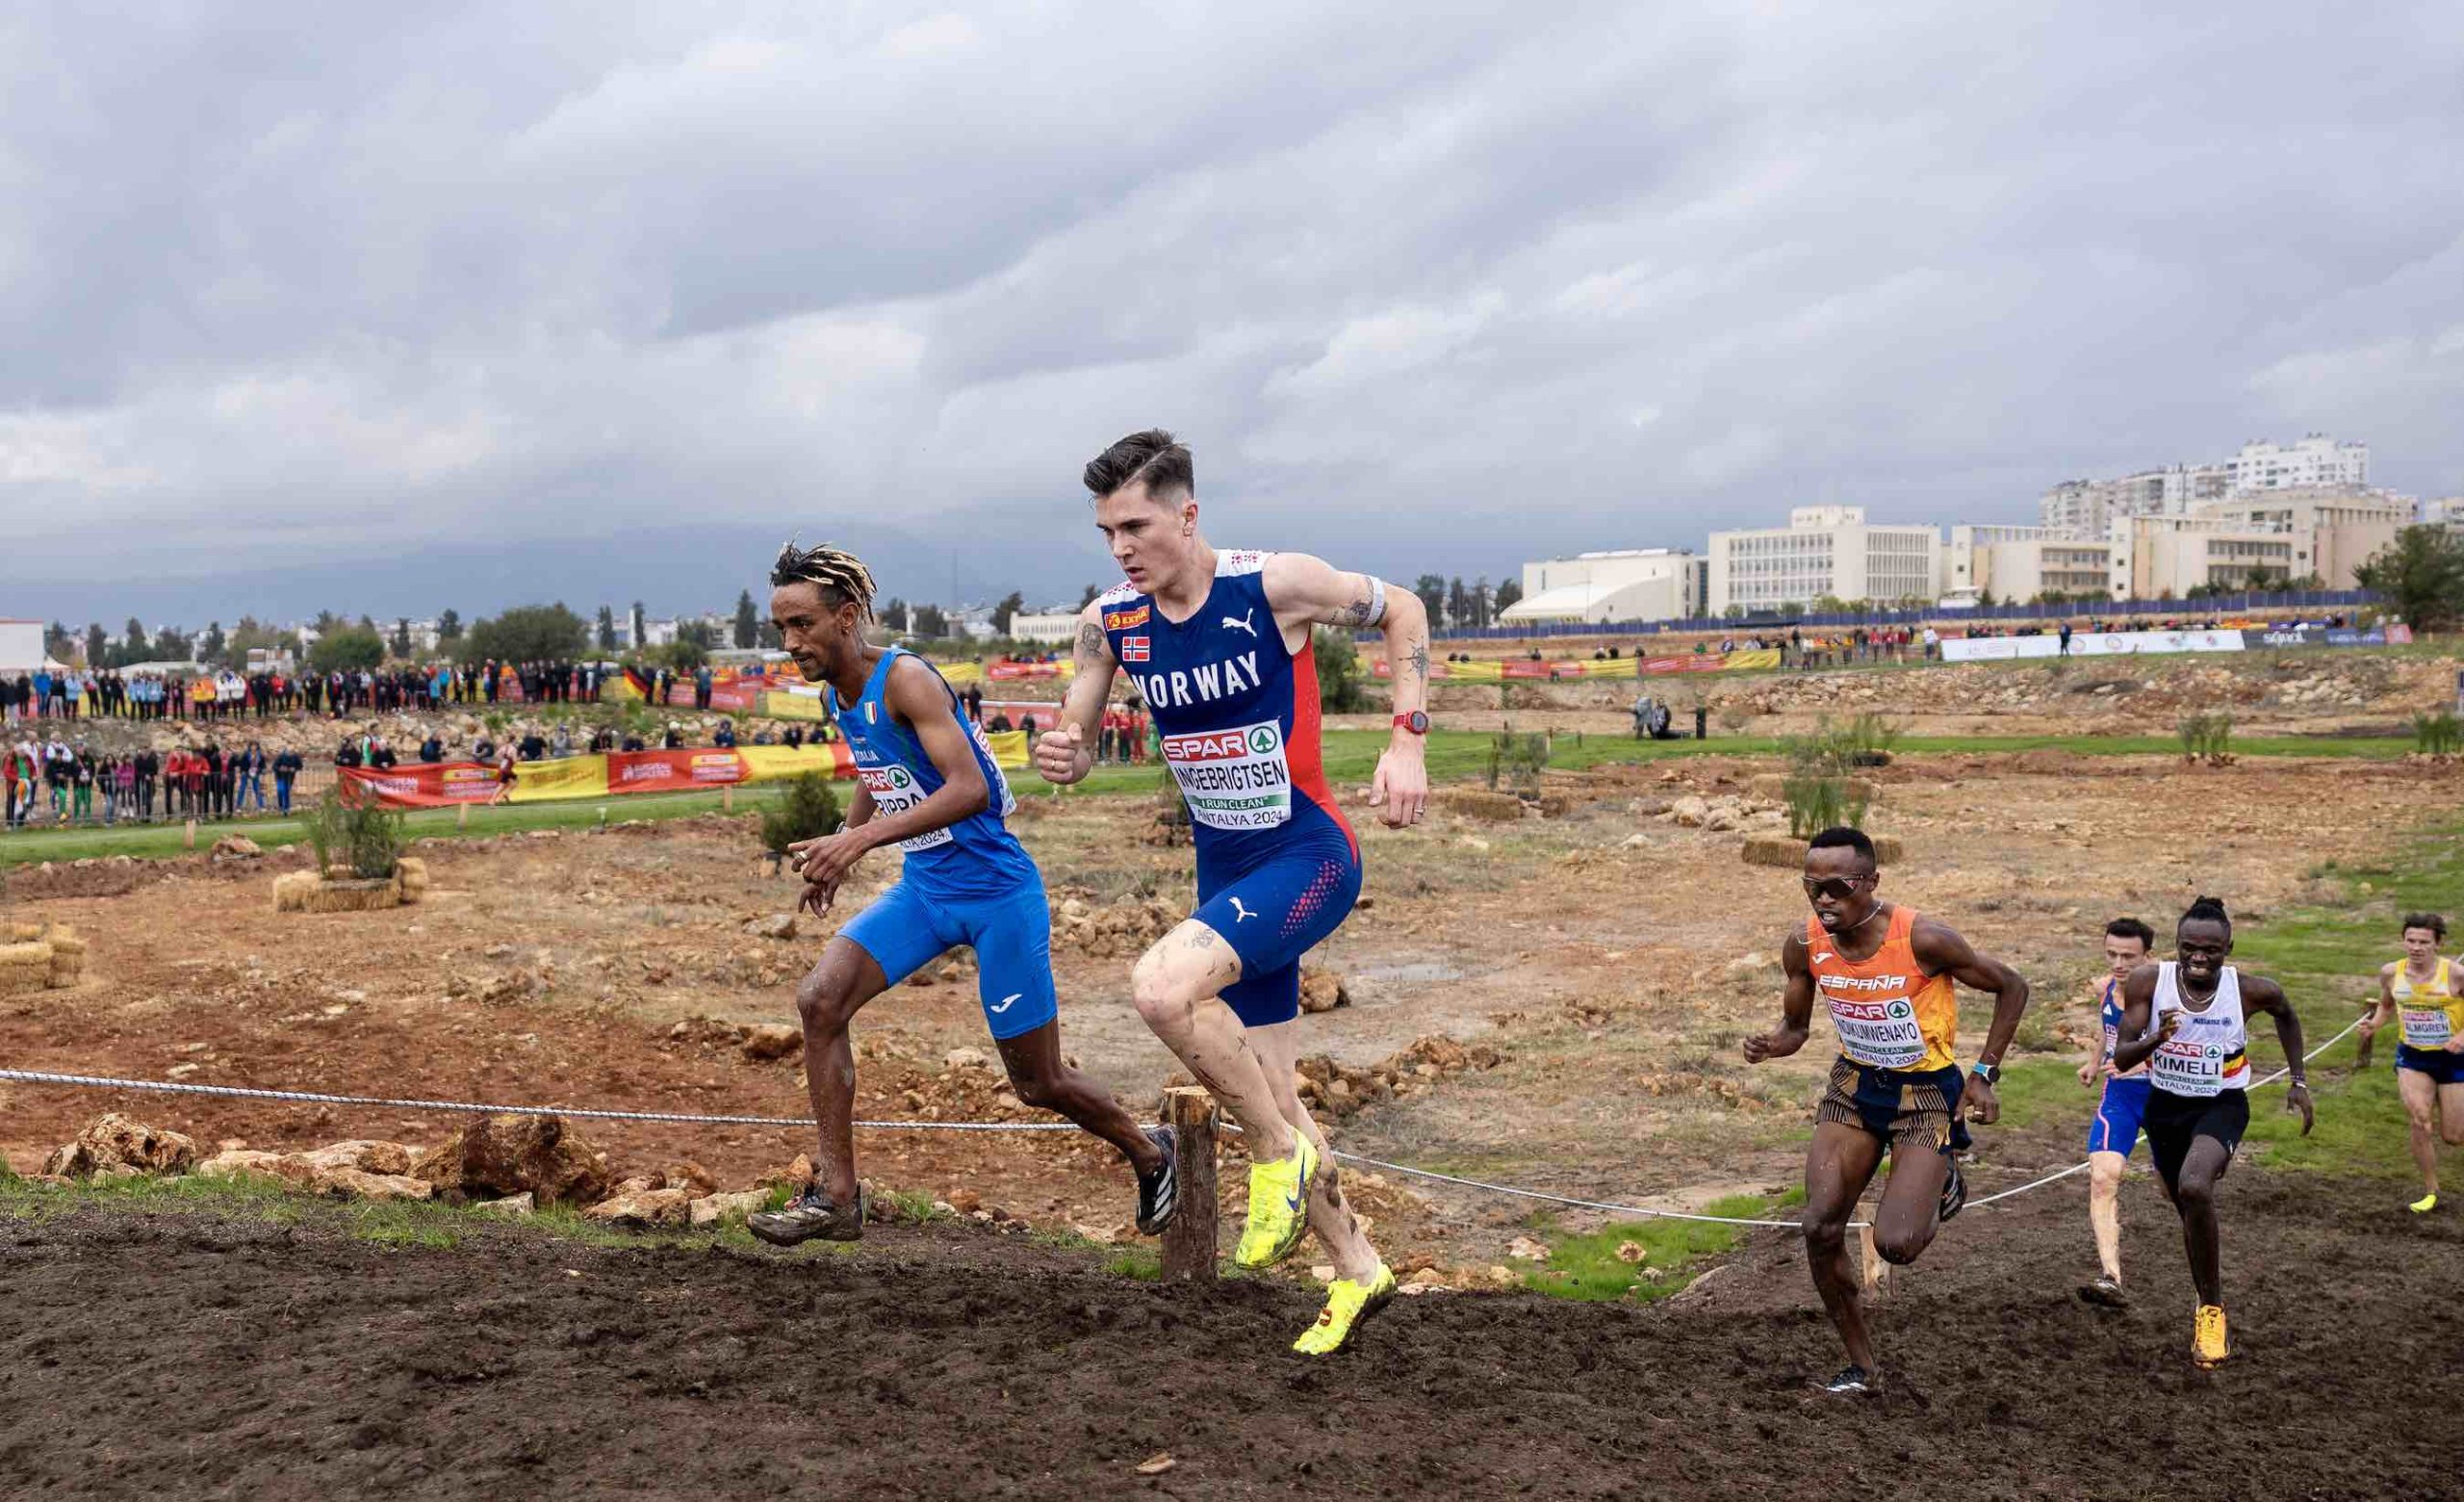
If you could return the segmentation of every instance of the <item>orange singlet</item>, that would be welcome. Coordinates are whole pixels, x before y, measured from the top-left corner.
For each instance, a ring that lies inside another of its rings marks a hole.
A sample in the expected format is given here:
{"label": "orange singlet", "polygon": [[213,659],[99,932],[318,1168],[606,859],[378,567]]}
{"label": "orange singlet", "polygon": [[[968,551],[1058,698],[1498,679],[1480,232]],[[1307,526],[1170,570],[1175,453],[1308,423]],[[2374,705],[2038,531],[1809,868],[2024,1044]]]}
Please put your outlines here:
{"label": "orange singlet", "polygon": [[1956,986],[1947,974],[1927,974],[1914,955],[1910,936],[1918,914],[1907,906],[1894,907],[1885,941],[1871,957],[1861,962],[1848,960],[1816,919],[1808,919],[1808,959],[1817,991],[1830,1007],[1844,1057],[1861,1066],[1905,1072],[1924,1072],[1952,1067],[1957,1024]]}

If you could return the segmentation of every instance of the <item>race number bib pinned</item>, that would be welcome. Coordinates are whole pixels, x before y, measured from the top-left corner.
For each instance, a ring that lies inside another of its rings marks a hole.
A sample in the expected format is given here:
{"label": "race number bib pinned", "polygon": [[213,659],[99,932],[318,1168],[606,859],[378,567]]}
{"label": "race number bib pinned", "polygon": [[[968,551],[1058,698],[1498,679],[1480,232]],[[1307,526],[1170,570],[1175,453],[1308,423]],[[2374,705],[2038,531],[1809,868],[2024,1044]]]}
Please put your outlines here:
{"label": "race number bib pinned", "polygon": [[1291,819],[1292,784],[1288,745],[1279,724],[1270,721],[1250,725],[1163,738],[1162,751],[1179,786],[1194,823],[1223,830],[1253,830],[1278,827]]}
{"label": "race number bib pinned", "polygon": [[[893,764],[859,767],[859,775],[879,815],[892,816],[909,811],[922,803],[927,795],[907,766]],[[955,838],[952,829],[944,827],[898,842],[897,847],[904,852],[924,850],[951,843]]]}
{"label": "race number bib pinned", "polygon": [[1929,1049],[1912,1002],[1904,997],[1872,1001],[1825,993],[1844,1055],[1856,1063],[1873,1068],[1906,1070],[1922,1062]]}
{"label": "race number bib pinned", "polygon": [[2406,1008],[2400,1009],[2403,1042],[2408,1046],[2419,1049],[2443,1049],[2454,1035],[2451,1015],[2443,1007],[2426,1009]]}

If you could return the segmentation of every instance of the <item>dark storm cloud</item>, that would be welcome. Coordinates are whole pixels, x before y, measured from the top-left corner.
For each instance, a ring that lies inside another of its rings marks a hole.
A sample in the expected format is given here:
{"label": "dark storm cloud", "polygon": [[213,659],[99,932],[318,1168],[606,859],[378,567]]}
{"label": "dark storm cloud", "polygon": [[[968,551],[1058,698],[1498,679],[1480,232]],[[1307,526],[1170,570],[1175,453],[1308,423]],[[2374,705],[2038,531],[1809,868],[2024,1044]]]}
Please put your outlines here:
{"label": "dark storm cloud", "polygon": [[2131,6],[1640,7],[1490,8],[750,8],[721,20],[675,8],[65,9],[0,22],[0,491],[12,540],[58,579],[287,567],[330,598],[352,554],[611,535],[686,521],[1004,538],[1030,592],[1070,596],[1098,569],[1075,471],[1118,431],[1163,421],[1194,438],[1219,537],[1312,547],[1395,573],[1501,571],[1539,550],[1675,542],[1819,499],[1931,521],[2022,519],[2056,479],[2221,455],[2245,438],[2325,429],[2373,443],[2379,480],[2427,495],[2464,490],[2464,179],[2452,170],[2464,34],[2452,6],[2347,8],[2327,33],[2308,9],[2257,5],[2175,20]]}

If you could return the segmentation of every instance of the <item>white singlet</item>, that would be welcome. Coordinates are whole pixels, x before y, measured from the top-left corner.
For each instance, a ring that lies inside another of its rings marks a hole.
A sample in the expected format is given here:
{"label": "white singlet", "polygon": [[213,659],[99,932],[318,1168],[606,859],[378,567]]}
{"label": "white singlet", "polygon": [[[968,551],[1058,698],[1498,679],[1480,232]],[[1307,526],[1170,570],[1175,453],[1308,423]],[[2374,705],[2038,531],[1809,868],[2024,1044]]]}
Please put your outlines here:
{"label": "white singlet", "polygon": [[2150,1021],[2159,1024],[2166,1011],[2180,1013],[2181,1023],[2171,1038],[2161,1044],[2149,1061],[2153,1087],[2180,1097],[2213,1098],[2227,1090],[2246,1089],[2250,1079],[2246,1024],[2237,971],[2230,965],[2221,969],[2215,995],[2203,1012],[2186,1008],[2178,982],[2176,962],[2160,963]]}

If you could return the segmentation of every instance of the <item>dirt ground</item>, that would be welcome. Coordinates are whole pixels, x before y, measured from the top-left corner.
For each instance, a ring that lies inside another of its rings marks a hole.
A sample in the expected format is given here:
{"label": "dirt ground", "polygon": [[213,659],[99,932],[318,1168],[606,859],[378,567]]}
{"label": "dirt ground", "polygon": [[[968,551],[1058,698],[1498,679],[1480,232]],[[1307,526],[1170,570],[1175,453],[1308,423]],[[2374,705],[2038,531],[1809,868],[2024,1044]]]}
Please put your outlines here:
{"label": "dirt ground", "polygon": [[340,1236],[331,1226],[86,1210],[47,1221],[0,1222],[0,1449],[17,1495],[324,1497],[839,1495],[915,1497],[1308,1496],[2276,1498],[2454,1496],[2454,1444],[2437,1419],[2463,1405],[2460,1223],[2410,1218],[2385,1197],[2316,1178],[2230,1177],[2220,1198],[2239,1361],[2210,1376],[2186,1361],[2190,1304],[2171,1224],[2152,1196],[2126,1196],[2126,1265],[2139,1269],[2140,1304],[2116,1315],[2078,1303],[2076,1205],[2046,1197],[1956,1221],[1876,1317],[1886,1386],[1869,1400],[1829,1399],[1808,1389],[1839,1361],[1791,1243],[1776,1235],[1671,1304],[1636,1308],[1481,1294],[1401,1298],[1345,1358],[1305,1363],[1283,1349],[1311,1310],[1307,1293],[1272,1282],[1240,1281],[1208,1292],[1131,1282],[1014,1238],[948,1230],[889,1230],[842,1255],[797,1258],[717,1250],[599,1250],[511,1229],[447,1250],[390,1250]]}
{"label": "dirt ground", "polygon": [[[798,1055],[756,1062],[719,1025],[794,1022],[792,988],[833,922],[784,941],[749,936],[743,924],[785,910],[794,887],[757,859],[749,818],[425,843],[436,888],[425,905],[386,914],[275,915],[266,868],[192,861],[15,872],[7,889],[11,917],[67,920],[93,941],[84,987],[0,999],[0,1057],[18,1068],[360,1095],[787,1117],[806,1115]],[[1315,959],[1344,976],[1352,1004],[1305,1020],[1306,1049],[1365,1068],[1435,1035],[1496,1048],[1502,1062],[1423,1081],[1335,1124],[1338,1144],[1375,1156],[1628,1203],[1679,1207],[1791,1179],[1825,1049],[1755,1071],[1735,1047],[1778,1011],[1777,949],[1804,913],[1789,874],[1742,864],[1739,833],[1683,827],[1649,811],[1679,795],[1738,795],[1774,762],[1714,758],[1552,777],[1570,813],[1499,825],[1442,813],[1417,832],[1365,829],[1369,903]],[[2452,800],[2449,773],[2399,763],[2267,761],[2192,771],[2171,759],[2019,755],[1911,757],[1884,771],[1872,826],[1906,840],[1912,855],[1886,874],[1886,894],[1940,914],[2030,976],[2038,991],[2020,1051],[2070,1053],[2085,1037],[2098,929],[2114,912],[2175,912],[2197,891],[2224,893],[2246,924],[2310,894],[2317,862],[2383,852]],[[862,1133],[860,1167],[879,1186],[979,1204],[1036,1226],[1123,1235],[1132,1186],[1109,1149],[1075,1134]],[[969,966],[878,999],[858,1022],[860,1115],[868,1119],[1027,1120],[997,1074],[952,1050],[990,1051]],[[433,1147],[456,1123],[449,1116],[0,1085],[0,1149],[24,1172],[108,1105],[216,1144],[292,1149],[363,1136]],[[1189,853],[1136,844],[1131,800],[1043,800],[1019,825],[1056,893],[1100,911],[1151,895],[1167,920],[1190,890]],[[1174,1066],[1128,1004],[1129,945],[1057,944],[1065,1048],[1137,1109],[1148,1112]],[[1354,1188],[1387,1248],[1482,1270],[1498,1260],[1530,1206],[1476,1193],[1355,1173]],[[800,1129],[590,1123],[582,1131],[624,1171],[697,1163],[729,1188],[750,1184],[810,1145]],[[2032,1169],[2041,1159],[1987,1136],[1986,1168]],[[842,917],[895,870],[864,870]]]}

